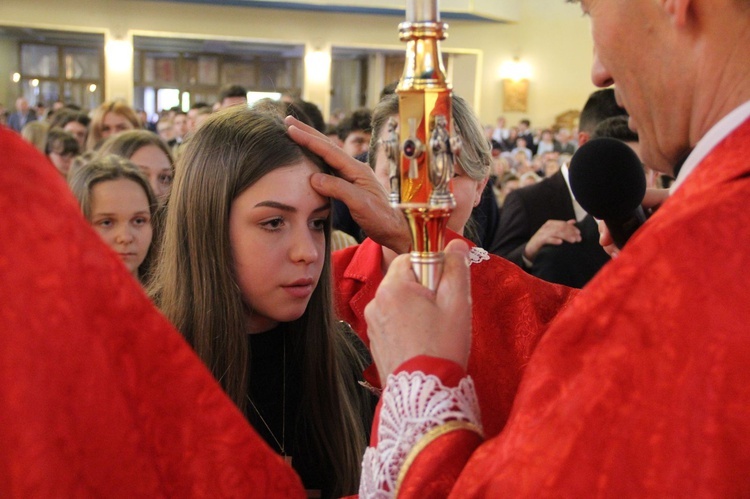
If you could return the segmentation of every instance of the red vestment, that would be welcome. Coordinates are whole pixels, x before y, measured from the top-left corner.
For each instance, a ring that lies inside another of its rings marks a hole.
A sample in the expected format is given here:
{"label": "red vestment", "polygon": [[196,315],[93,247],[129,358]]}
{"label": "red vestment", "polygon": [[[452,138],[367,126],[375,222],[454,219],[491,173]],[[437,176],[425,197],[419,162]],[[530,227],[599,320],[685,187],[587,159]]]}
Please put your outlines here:
{"label": "red vestment", "polygon": [[[750,288],[745,273],[750,266],[750,119],[719,144],[631,240],[617,259],[602,270],[548,329],[535,350],[523,377],[508,423],[501,434],[478,447],[466,462],[461,462],[476,446],[476,437],[469,432],[453,432],[450,442],[433,441],[418,453],[406,470],[399,491],[404,497],[421,496],[419,488],[432,480],[437,466],[459,474],[458,480],[435,493],[459,497],[494,496],[521,497],[749,497],[750,491]],[[405,372],[437,373],[457,365],[439,359],[420,357],[404,365]]]}
{"label": "red vestment", "polygon": [[[483,426],[486,436],[495,436],[505,424],[524,368],[542,333],[553,318],[578,291],[559,285],[550,285],[531,276],[512,263],[477,248],[472,250],[477,259],[471,263],[473,332],[468,372],[473,377],[482,413]],[[367,238],[361,245],[334,252],[333,261],[336,305],[339,316],[350,324],[368,346],[367,327],[364,317],[365,306],[374,298],[376,290],[383,278],[382,265],[382,246]],[[462,237],[449,230],[446,235],[447,241]],[[377,374],[367,376],[369,383],[379,385]],[[470,246],[475,246],[465,239]]]}
{"label": "red vestment", "polygon": [[0,497],[291,497],[305,497],[299,477],[255,433],[186,342],[151,303],[119,259],[90,228],[68,188],[54,167],[16,134],[0,127],[0,313],[3,345],[0,358]]}

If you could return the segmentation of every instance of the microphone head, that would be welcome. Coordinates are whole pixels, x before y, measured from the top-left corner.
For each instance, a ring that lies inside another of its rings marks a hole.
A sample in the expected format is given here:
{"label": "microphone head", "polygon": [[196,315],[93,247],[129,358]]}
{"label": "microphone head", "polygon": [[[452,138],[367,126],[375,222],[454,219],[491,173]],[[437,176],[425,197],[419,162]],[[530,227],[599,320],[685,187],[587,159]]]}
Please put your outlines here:
{"label": "microphone head", "polygon": [[638,208],[644,197],[646,189],[646,180],[641,161],[633,150],[624,142],[610,138],[598,138],[590,141],[579,148],[572,157],[569,168],[569,179],[572,192],[577,201],[586,212],[599,219],[606,220],[615,220],[627,217]]}

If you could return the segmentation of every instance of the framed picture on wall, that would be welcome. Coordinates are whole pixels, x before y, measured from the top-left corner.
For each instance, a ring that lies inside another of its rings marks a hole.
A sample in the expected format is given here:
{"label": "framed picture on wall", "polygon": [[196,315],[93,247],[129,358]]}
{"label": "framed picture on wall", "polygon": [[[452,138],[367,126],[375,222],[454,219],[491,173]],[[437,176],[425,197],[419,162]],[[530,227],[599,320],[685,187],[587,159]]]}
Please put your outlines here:
{"label": "framed picture on wall", "polygon": [[524,79],[519,80],[503,79],[503,112],[527,112],[528,102],[529,79]]}

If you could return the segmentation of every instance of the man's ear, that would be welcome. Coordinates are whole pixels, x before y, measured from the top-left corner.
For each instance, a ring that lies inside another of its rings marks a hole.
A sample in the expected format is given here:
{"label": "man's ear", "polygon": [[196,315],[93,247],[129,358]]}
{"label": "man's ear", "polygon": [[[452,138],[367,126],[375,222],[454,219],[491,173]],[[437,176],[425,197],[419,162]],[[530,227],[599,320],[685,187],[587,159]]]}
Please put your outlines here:
{"label": "man's ear", "polygon": [[687,24],[688,13],[691,6],[691,0],[663,0],[662,3],[663,8],[667,14],[671,17],[672,21],[676,27],[683,27]]}

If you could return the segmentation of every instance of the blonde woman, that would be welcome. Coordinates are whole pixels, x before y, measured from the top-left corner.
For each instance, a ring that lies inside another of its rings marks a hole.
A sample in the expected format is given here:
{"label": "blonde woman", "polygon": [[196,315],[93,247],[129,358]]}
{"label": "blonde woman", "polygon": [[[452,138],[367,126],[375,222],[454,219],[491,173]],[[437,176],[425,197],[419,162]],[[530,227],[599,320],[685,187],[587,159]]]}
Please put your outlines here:
{"label": "blonde woman", "polygon": [[113,135],[129,130],[141,128],[141,124],[137,115],[133,109],[123,101],[109,101],[102,104],[93,112],[86,144],[89,151],[98,149],[102,141]]}

